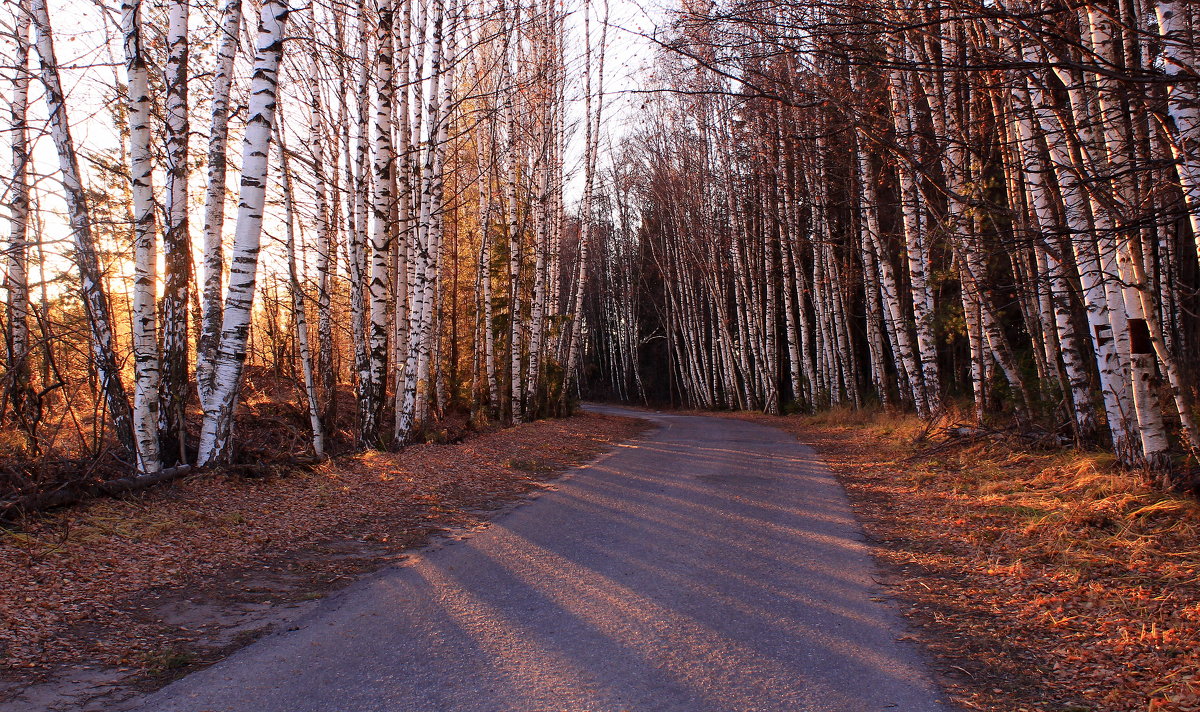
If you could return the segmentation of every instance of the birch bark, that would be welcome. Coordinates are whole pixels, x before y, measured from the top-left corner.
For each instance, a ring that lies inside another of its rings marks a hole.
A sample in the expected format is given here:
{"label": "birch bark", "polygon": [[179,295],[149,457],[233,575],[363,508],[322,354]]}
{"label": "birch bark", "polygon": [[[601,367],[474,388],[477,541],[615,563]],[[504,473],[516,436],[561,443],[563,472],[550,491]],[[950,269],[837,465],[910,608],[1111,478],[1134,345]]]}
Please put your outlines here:
{"label": "birch bark", "polygon": [[203,408],[213,389],[213,362],[222,319],[224,269],[223,238],[226,198],[227,152],[233,63],[238,50],[242,19],[242,0],[226,0],[223,6],[212,92],[212,107],[207,158],[207,184],[204,214],[202,317],[201,335],[197,346],[196,371],[199,398]]}
{"label": "birch bark", "polygon": [[[444,0],[433,0],[433,36],[430,48],[430,75],[427,111],[427,137],[422,166],[420,210],[416,224],[413,293],[409,332],[409,346],[405,367],[405,388],[396,430],[398,444],[405,444],[411,438],[420,416],[418,392],[428,372],[436,283],[437,255],[440,248],[438,227],[432,224],[441,217],[438,202],[440,187],[440,147],[446,136],[442,118],[442,108],[448,108],[449,97],[443,97],[441,91],[445,15],[447,9]],[[447,80],[449,93],[453,81]]]}
{"label": "birch bark", "polygon": [[[604,22],[597,64],[596,97],[591,94],[591,49],[589,32],[585,31],[588,45],[585,49],[585,162],[584,190],[581,207],[581,216],[579,258],[579,271],[572,305],[569,309],[568,335],[564,362],[563,383],[560,398],[560,410],[565,411],[571,383],[574,379],[579,357],[583,310],[583,301],[588,279],[593,194],[595,178],[599,131],[603,112],[605,47],[603,39],[606,35],[608,16],[608,3],[604,2]],[[585,22],[590,10],[590,0],[585,3]]]}
{"label": "birch bark", "polygon": [[284,212],[289,284],[292,300],[291,305],[295,323],[297,343],[312,437],[311,442],[314,454],[319,460],[325,457],[324,437],[310,346],[305,293],[298,269],[293,190],[288,153],[282,132],[276,127],[278,146],[280,175],[283,189]]}
{"label": "birch bark", "polygon": [[239,203],[228,289],[226,294],[220,339],[214,362],[214,396],[205,407],[197,461],[200,466],[213,466],[228,463],[232,454],[231,442],[233,421],[246,355],[246,349],[254,300],[268,173],[268,156],[275,123],[279,65],[283,55],[285,26],[290,9],[284,0],[264,0],[260,15],[243,150]]}
{"label": "birch bark", "polygon": [[1189,26],[1189,5],[1178,0],[1166,0],[1153,3],[1155,15],[1162,40],[1162,67],[1169,80],[1167,111],[1169,121],[1166,127],[1170,136],[1170,147],[1188,208],[1189,219],[1198,252],[1200,252],[1200,98],[1194,80],[1200,68],[1194,31]]}
{"label": "birch bark", "polygon": [[[913,386],[918,414],[928,417],[940,409],[940,387],[933,319],[934,319],[933,296],[927,277],[930,261],[930,253],[927,238],[922,232],[920,214],[921,202],[914,169],[903,161],[898,169],[900,184],[904,234],[916,332],[916,354],[919,359],[919,367],[906,368]],[[896,132],[906,151],[905,161],[915,161],[917,148],[912,119],[911,95],[913,82],[906,78],[903,71],[896,69],[889,74],[889,86]],[[906,51],[899,49],[898,61],[906,61]],[[893,321],[898,325],[904,322],[897,322],[893,313]]]}
{"label": "birch bark", "polygon": [[375,51],[375,82],[374,137],[372,221],[368,253],[369,267],[368,285],[369,307],[368,351],[369,357],[369,376],[364,396],[367,401],[363,410],[363,420],[360,426],[362,441],[378,446],[381,412],[386,388],[390,259],[394,234],[393,214],[395,187],[395,153],[392,141],[392,116],[394,108],[393,53],[393,29],[394,9],[392,0],[378,0]]}
{"label": "birch bark", "polygon": [[4,285],[7,293],[6,342],[10,383],[9,398],[20,429],[25,433],[27,447],[31,454],[38,454],[36,431],[38,414],[29,361],[30,352],[29,335],[28,237],[30,217],[30,155],[28,118],[27,114],[30,70],[30,15],[19,5],[15,13],[12,94],[10,104],[10,120],[12,168],[12,179],[9,191],[9,210],[10,230],[4,258],[6,273]]}
{"label": "birch bark", "polygon": [[161,453],[167,465],[186,463],[187,457],[185,411],[188,391],[188,312],[192,257],[189,227],[188,184],[190,173],[188,161],[189,133],[188,85],[189,45],[188,34],[189,0],[170,0],[168,4],[167,53],[164,81],[167,143],[165,155],[166,172],[165,205],[166,222],[163,237],[164,273],[163,294],[159,311],[161,323],[162,356],[160,425]]}
{"label": "birch bark", "polygon": [[122,25],[128,92],[131,191],[133,200],[134,276],[132,307],[132,330],[135,388],[133,411],[133,427],[138,457],[138,471],[152,474],[162,468],[159,450],[159,403],[160,369],[156,330],[157,266],[157,232],[153,183],[153,162],[151,150],[151,100],[148,92],[149,74],[142,46],[141,0],[125,0],[122,6]]}

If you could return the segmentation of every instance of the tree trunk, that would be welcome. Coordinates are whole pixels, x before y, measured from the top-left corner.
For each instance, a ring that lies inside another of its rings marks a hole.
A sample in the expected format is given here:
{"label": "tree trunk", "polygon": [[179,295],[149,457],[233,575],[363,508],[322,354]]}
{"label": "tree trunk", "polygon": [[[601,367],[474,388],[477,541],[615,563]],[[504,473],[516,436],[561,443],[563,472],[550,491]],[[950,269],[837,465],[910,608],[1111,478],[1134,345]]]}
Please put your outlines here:
{"label": "tree trunk", "polygon": [[248,120],[244,139],[239,204],[228,290],[226,295],[220,339],[216,354],[213,400],[206,405],[199,446],[198,465],[203,466],[221,465],[230,462],[232,427],[245,359],[255,292],[259,251],[268,176],[268,155],[275,123],[279,65],[282,58],[285,25],[290,9],[283,0],[265,0],[261,10],[249,103],[247,109]]}
{"label": "tree trunk", "polygon": [[189,124],[188,111],[189,0],[171,0],[168,4],[167,59],[164,78],[167,143],[165,158],[166,166],[165,206],[166,222],[163,239],[164,267],[163,295],[160,307],[162,355],[160,426],[161,452],[165,463],[170,466],[187,462],[185,411],[188,391],[188,313],[192,260],[188,215],[188,184],[190,173],[188,162]]}
{"label": "tree trunk", "polygon": [[139,472],[154,473],[162,467],[159,449],[159,408],[160,366],[156,332],[157,242],[154,195],[152,178],[153,164],[151,149],[150,102],[148,91],[148,72],[142,46],[141,0],[126,0],[121,7],[128,89],[130,152],[130,169],[133,203],[134,254],[135,259],[132,306],[135,389],[133,412],[133,429],[137,447]]}
{"label": "tree trunk", "polygon": [[204,217],[204,273],[201,334],[197,348],[196,365],[197,388],[202,408],[206,408],[215,385],[213,381],[213,363],[219,338],[223,312],[224,253],[223,242],[226,196],[227,152],[233,63],[237,53],[242,21],[242,0],[226,0],[223,6],[213,83],[212,108],[207,158],[208,170]]}
{"label": "tree trunk", "polygon": [[29,332],[29,291],[27,271],[27,253],[30,210],[29,182],[30,166],[29,128],[27,116],[29,85],[30,24],[28,12],[19,7],[15,13],[12,97],[10,103],[10,120],[12,167],[12,180],[9,192],[9,209],[10,231],[4,257],[6,276],[4,284],[7,293],[6,328],[7,365],[9,378],[8,396],[17,426],[25,436],[26,449],[34,456],[40,451],[36,431],[40,415],[31,375]]}

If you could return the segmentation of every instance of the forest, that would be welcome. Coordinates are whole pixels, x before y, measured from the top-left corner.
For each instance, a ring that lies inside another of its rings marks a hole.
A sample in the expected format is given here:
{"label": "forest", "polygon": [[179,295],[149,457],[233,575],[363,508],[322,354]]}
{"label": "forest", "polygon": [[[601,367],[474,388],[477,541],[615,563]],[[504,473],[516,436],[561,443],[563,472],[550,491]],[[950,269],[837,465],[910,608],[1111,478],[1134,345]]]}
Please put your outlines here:
{"label": "forest", "polygon": [[[1014,428],[1047,442],[1106,448],[1168,489],[1194,487],[1197,445],[1195,365],[1200,349],[1200,125],[1194,7],[1184,2],[774,2],[684,3],[650,34],[611,23],[609,6],[530,0],[381,0],[292,6],[281,0],[48,5],[48,0],[18,0],[4,20],[8,155],[4,260],[3,487],[11,508],[62,503],[90,490],[136,487],[204,467],[311,461],[362,448],[395,449],[425,439],[569,412],[579,397],[773,413],[884,406],[991,428]],[[605,50],[614,34],[638,35],[654,64],[621,129],[604,112],[626,89],[605,87]],[[70,24],[71,10],[93,12],[96,27]]]}
{"label": "forest", "polygon": [[612,159],[600,205],[596,277],[587,287],[592,360],[586,382],[597,396],[670,402],[694,408],[813,412],[836,406],[882,405],[992,427],[1016,428],[1037,440],[1111,449],[1126,466],[1146,471],[1165,488],[1195,487],[1197,316],[1200,180],[1200,116],[1195,5],[1186,2],[1113,2],[685,3],[668,35],[659,36],[658,90],[645,103],[639,128]]}
{"label": "forest", "polygon": [[[579,368],[583,327],[571,316],[580,312],[589,224],[568,215],[564,194],[564,150],[580,127],[567,124],[565,10],[557,4],[320,3],[296,9],[284,2],[203,4],[124,2],[118,9],[99,4],[99,33],[52,26],[67,15],[39,1],[15,3],[5,25],[12,44],[8,86],[11,174],[4,182],[10,232],[4,248],[6,300],[3,417],[8,423],[4,490],[29,506],[61,503],[78,495],[70,478],[82,469],[106,491],[149,484],[200,467],[319,458],[364,447],[401,448],[446,419],[456,433],[473,422],[516,423],[569,409],[569,375]],[[582,72],[582,133],[583,211],[589,212],[602,110],[604,19],[584,8],[584,51],[571,55],[572,72]],[[95,43],[77,57],[75,40]]]}
{"label": "forest", "polygon": [[7,710],[632,711],[826,710],[1196,712],[1200,689],[1200,3],[1169,0],[309,0],[5,0],[0,15],[0,595],[0,708]]}

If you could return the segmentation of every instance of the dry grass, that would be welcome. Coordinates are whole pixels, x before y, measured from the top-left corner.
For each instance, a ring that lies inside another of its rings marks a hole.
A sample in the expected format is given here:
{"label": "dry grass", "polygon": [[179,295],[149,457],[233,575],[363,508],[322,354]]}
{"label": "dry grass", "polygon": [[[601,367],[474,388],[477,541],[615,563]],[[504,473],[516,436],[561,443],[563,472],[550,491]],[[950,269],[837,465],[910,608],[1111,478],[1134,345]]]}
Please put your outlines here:
{"label": "dry grass", "polygon": [[911,415],[884,412],[834,411],[815,416],[753,417],[790,430],[819,449],[843,481],[871,536],[877,541],[876,555],[896,577],[896,591],[941,662],[953,695],[968,709],[1014,712],[1021,710],[1120,712],[1178,712],[1200,710],[1200,507],[1195,500],[1154,491],[1136,474],[1120,471],[1108,453],[1033,449],[1023,442],[1000,435],[952,442]]}

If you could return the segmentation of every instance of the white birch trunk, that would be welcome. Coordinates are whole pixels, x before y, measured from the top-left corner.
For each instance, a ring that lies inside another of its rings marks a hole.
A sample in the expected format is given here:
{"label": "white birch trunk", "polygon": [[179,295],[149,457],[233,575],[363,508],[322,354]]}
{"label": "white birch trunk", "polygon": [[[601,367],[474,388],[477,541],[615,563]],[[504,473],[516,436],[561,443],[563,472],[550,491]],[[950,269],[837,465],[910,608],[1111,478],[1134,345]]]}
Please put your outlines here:
{"label": "white birch trunk", "polygon": [[1188,215],[1198,252],[1200,252],[1200,95],[1195,84],[1195,76],[1200,69],[1194,28],[1189,28],[1189,4],[1178,0],[1163,0],[1153,3],[1162,41],[1162,67],[1170,81],[1167,92],[1167,113],[1170,121],[1165,125],[1170,137],[1170,146],[1188,209]]}
{"label": "white birch trunk", "polygon": [[132,306],[132,332],[135,384],[133,411],[133,427],[138,457],[138,471],[152,474],[162,468],[159,450],[159,391],[160,381],[159,356],[156,331],[157,251],[157,232],[152,174],[153,164],[151,149],[151,100],[148,92],[149,74],[142,46],[141,0],[125,0],[122,6],[122,26],[128,87],[128,107],[131,189],[133,201],[134,271]]}
{"label": "white birch trunk", "polygon": [[[1152,349],[1131,342],[1130,358],[1132,394],[1143,456],[1152,470],[1161,471],[1170,466],[1169,443],[1161,411],[1153,389],[1154,361]],[[1126,207],[1133,198],[1133,189],[1128,172],[1131,143],[1125,130],[1124,111],[1121,105],[1121,91],[1112,78],[1098,73],[1095,82],[1100,113],[1103,152],[1106,156],[1116,205]],[[1105,235],[1099,222],[1105,212],[1094,209],[1103,256],[1113,251],[1121,280],[1120,295],[1129,326],[1144,328],[1146,321],[1137,287],[1132,285],[1131,243],[1136,237],[1136,228],[1127,227],[1125,216],[1113,210],[1107,226],[1112,232]],[[1093,50],[1101,60],[1110,66],[1119,66],[1113,20],[1094,6],[1087,8],[1085,32]]]}
{"label": "white birch trunk", "polygon": [[188,184],[190,173],[188,161],[189,116],[188,112],[189,0],[168,0],[167,59],[164,79],[167,144],[165,155],[166,172],[165,207],[166,222],[163,235],[164,273],[163,295],[159,311],[162,344],[160,428],[163,458],[168,465],[185,463],[187,458],[185,412],[188,389],[188,311],[192,261],[188,214]]}
{"label": "white birch trunk", "polygon": [[[410,275],[413,269],[414,214],[413,187],[414,156],[412,131],[413,113],[410,106],[411,84],[420,82],[419,72],[415,77],[411,71],[413,46],[412,42],[413,0],[402,0],[404,7],[397,36],[399,57],[394,67],[398,76],[398,146],[395,173],[397,177],[398,207],[396,261],[393,274],[394,326],[392,335],[393,347],[394,390],[392,434],[394,443],[402,439],[404,393],[406,389],[407,354],[409,347],[410,309]],[[424,52],[424,46],[419,44],[416,48],[419,54]],[[420,107],[418,103],[416,113],[420,115]]]}
{"label": "white birch trunk", "polygon": [[[585,29],[585,120],[587,124],[585,132],[584,189],[581,207],[581,215],[578,277],[568,314],[567,328],[569,332],[566,344],[566,357],[564,361],[563,384],[560,397],[560,409],[565,410],[579,357],[581,333],[583,329],[583,301],[589,277],[589,254],[591,235],[592,205],[600,127],[603,111],[604,62],[605,54],[604,39],[608,18],[606,1],[604,24],[597,65],[596,98],[592,97],[591,74],[591,56],[590,33]],[[590,0],[585,5],[585,28],[590,10]]]}
{"label": "white birch trunk", "polygon": [[1071,318],[1069,297],[1071,289],[1066,277],[1062,256],[1055,239],[1057,220],[1054,208],[1054,199],[1048,182],[1052,174],[1043,159],[1042,149],[1038,144],[1034,125],[1036,118],[1024,77],[1015,81],[1014,97],[1017,103],[1018,152],[1021,157],[1025,185],[1029,195],[1034,218],[1043,246],[1036,247],[1048,273],[1047,281],[1061,355],[1068,382],[1077,437],[1083,440],[1091,438],[1097,429],[1089,380]]}
{"label": "white birch trunk", "polygon": [[371,371],[368,344],[365,290],[367,290],[367,263],[369,247],[369,223],[368,210],[371,186],[369,163],[370,113],[369,89],[371,72],[371,59],[369,55],[369,20],[364,4],[361,0],[357,5],[359,22],[359,45],[361,57],[356,95],[356,128],[353,191],[353,208],[354,226],[347,241],[350,300],[351,331],[354,350],[354,369],[360,445],[371,446],[375,443],[366,442],[363,425],[370,420]]}
{"label": "white birch trunk", "polygon": [[369,267],[368,283],[369,313],[368,347],[369,359],[369,375],[361,434],[364,442],[377,446],[387,371],[388,318],[390,261],[393,237],[394,177],[395,154],[392,141],[393,85],[393,22],[394,10],[391,0],[378,0],[375,52],[375,82],[374,141],[372,221],[368,253]]}
{"label": "white birch trunk", "polygon": [[32,454],[37,454],[39,448],[35,439],[36,411],[29,359],[29,292],[27,270],[27,254],[30,211],[28,97],[29,91],[30,19],[24,8],[18,6],[15,15],[12,93],[10,103],[10,116],[12,179],[8,200],[10,229],[4,257],[6,276],[4,284],[7,294],[6,341],[10,382],[9,390],[12,406],[20,427],[26,433],[27,443]]}
{"label": "white birch trunk", "polygon": [[[336,371],[334,364],[332,297],[332,283],[336,272],[337,230],[336,208],[339,204],[337,190],[337,144],[332,142],[332,170],[327,170],[325,145],[327,134],[320,91],[317,34],[318,24],[314,13],[311,18],[309,97],[310,104],[308,148],[313,167],[315,210],[315,226],[318,239],[316,268],[317,272],[317,329],[318,351],[316,370],[327,402],[326,415],[335,414],[336,394]],[[331,190],[327,190],[327,179],[332,183]],[[344,99],[339,106],[342,110],[345,106]]]}
{"label": "white birch trunk", "polygon": [[[527,415],[535,415],[537,411],[537,397],[541,380],[541,362],[546,310],[547,288],[547,269],[546,258],[550,248],[549,232],[552,218],[549,214],[548,181],[547,169],[544,165],[537,175],[537,195],[535,199],[538,210],[535,229],[535,245],[534,286],[530,310],[529,364],[526,376],[524,400]],[[541,144],[546,140],[543,136]]]}
{"label": "white birch trunk", "polygon": [[[920,367],[908,371],[914,390],[920,394],[915,398],[918,414],[928,417],[940,410],[940,385],[933,320],[934,316],[933,295],[928,283],[927,274],[930,264],[930,253],[927,237],[923,234],[920,217],[921,203],[914,169],[903,162],[898,169],[900,181],[901,207],[917,339],[916,344]],[[911,117],[911,93],[914,89],[913,82],[907,80],[902,71],[894,69],[890,74],[890,88],[894,119],[898,136],[909,153],[904,160],[915,160],[915,142]]]}
{"label": "white birch trunk", "polygon": [[224,464],[230,460],[233,419],[244,365],[256,284],[258,259],[268,176],[268,157],[276,116],[279,66],[282,58],[285,26],[290,9],[283,0],[265,0],[261,9],[243,152],[239,204],[228,289],[225,302],[220,341],[216,354],[213,398],[205,408],[199,447],[198,464],[204,466]]}
{"label": "white birch trunk", "polygon": [[508,65],[507,53],[504,58],[507,83],[505,91],[504,120],[507,126],[508,159],[506,163],[505,187],[506,193],[509,252],[509,293],[510,349],[509,417],[513,423],[520,423],[524,417],[522,399],[523,332],[521,290],[522,237],[518,212],[517,190],[518,172],[517,168],[518,146],[517,126],[514,107],[516,84]]}
{"label": "white birch trunk", "polygon": [[790,381],[794,400],[800,406],[805,399],[804,385],[801,358],[801,346],[797,324],[798,319],[802,317],[801,305],[797,303],[795,266],[792,254],[793,237],[790,235],[792,224],[790,212],[786,207],[791,200],[785,187],[784,194],[784,234],[782,238],[781,253],[784,277],[783,285],[784,305]]}
{"label": "white birch trunk", "polygon": [[[482,324],[484,347],[483,353],[484,371],[490,408],[494,418],[498,415],[500,400],[499,386],[496,369],[495,356],[495,331],[493,323],[494,312],[492,302],[491,252],[490,227],[492,208],[492,192],[486,171],[481,178],[480,191],[481,196],[479,276],[481,296]],[[481,159],[480,166],[484,165]]]}
{"label": "white birch trunk", "polygon": [[[1123,459],[1129,459],[1132,433],[1129,428],[1128,412],[1125,406],[1125,383],[1110,318],[1108,301],[1087,211],[1086,197],[1074,169],[1062,122],[1056,127],[1050,119],[1052,100],[1037,82],[1028,81],[1028,87],[1035,118],[1045,137],[1059,188],[1064,219],[1080,277],[1086,314],[1090,328],[1107,420],[1113,441],[1114,450]],[[1028,47],[1025,51],[1027,60],[1033,53]]]}
{"label": "white birch trunk", "polygon": [[[443,28],[446,11],[444,0],[433,0],[433,36],[430,49],[430,75],[427,112],[427,140],[423,155],[419,212],[416,226],[412,310],[410,315],[409,346],[405,367],[405,387],[396,429],[397,444],[406,444],[411,437],[420,417],[418,392],[428,372],[434,305],[440,233],[434,221],[440,222],[440,207],[437,202],[440,185],[440,144],[445,137],[446,127],[442,122],[443,99],[439,90],[442,77]],[[447,93],[452,90],[452,82],[448,81]]]}
{"label": "white birch trunk", "polygon": [[242,0],[226,0],[223,7],[213,84],[212,108],[207,159],[207,184],[204,214],[204,238],[201,336],[197,347],[196,370],[198,392],[202,408],[206,407],[213,389],[213,362],[219,337],[223,311],[224,254],[223,243],[225,212],[229,121],[233,63],[238,50],[242,19]]}
{"label": "white birch trunk", "polygon": [[765,389],[765,410],[768,414],[779,415],[778,375],[779,363],[777,327],[777,294],[776,289],[778,273],[775,251],[775,241],[765,233],[763,243],[766,279],[763,286],[766,292],[764,320],[766,367],[763,374]]}
{"label": "white birch trunk", "polygon": [[878,284],[886,314],[886,321],[890,324],[889,335],[892,339],[893,351],[903,383],[907,383],[910,396],[919,414],[930,415],[929,407],[924,398],[925,391],[920,384],[918,357],[910,335],[901,300],[901,288],[892,263],[887,255],[879,222],[879,191],[874,172],[865,153],[860,150],[858,160],[859,179],[864,191],[864,229],[870,244],[865,248],[873,255],[879,278]]}

